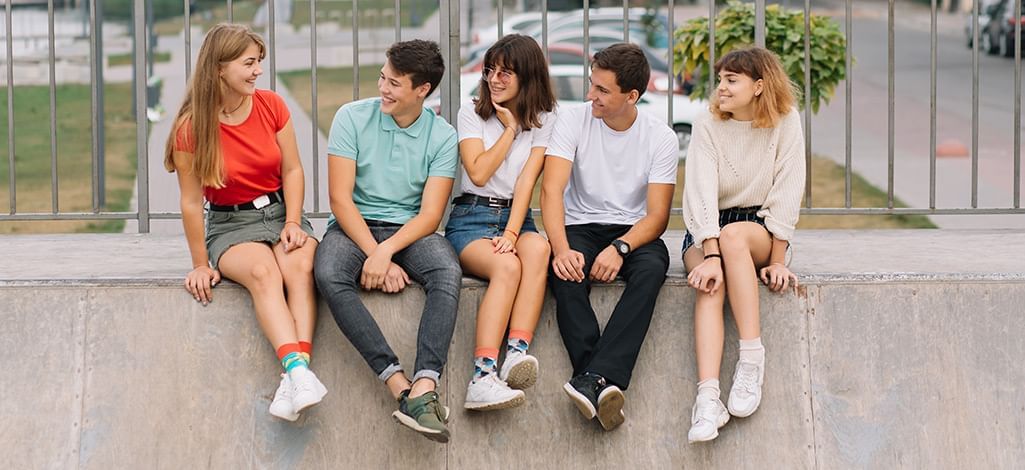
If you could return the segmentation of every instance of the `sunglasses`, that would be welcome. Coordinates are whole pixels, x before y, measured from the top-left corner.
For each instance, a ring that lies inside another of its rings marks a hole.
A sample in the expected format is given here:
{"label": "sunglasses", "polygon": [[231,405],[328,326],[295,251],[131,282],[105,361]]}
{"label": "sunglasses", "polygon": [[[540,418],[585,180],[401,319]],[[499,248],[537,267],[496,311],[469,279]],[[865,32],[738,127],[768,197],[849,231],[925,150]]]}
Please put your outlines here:
{"label": "sunglasses", "polygon": [[482,71],[482,76],[484,80],[491,80],[496,74],[499,81],[503,83],[508,83],[516,73],[506,70],[496,70],[492,68],[484,68]]}

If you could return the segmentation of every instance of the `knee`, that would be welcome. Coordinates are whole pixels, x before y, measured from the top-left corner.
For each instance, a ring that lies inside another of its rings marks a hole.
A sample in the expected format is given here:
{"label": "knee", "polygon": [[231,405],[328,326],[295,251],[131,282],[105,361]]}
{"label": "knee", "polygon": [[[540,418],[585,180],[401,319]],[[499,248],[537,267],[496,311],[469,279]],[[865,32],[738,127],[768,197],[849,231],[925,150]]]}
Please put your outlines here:
{"label": "knee", "polygon": [[282,268],[282,273],[287,283],[306,282],[311,281],[313,272],[314,262],[312,258],[291,259],[288,264]]}
{"label": "knee", "polygon": [[282,282],[281,274],[278,268],[275,264],[265,263],[255,263],[250,270],[250,275],[256,287],[266,288],[278,286],[281,286]]}
{"label": "knee", "polygon": [[720,231],[719,242],[720,250],[724,253],[732,253],[739,252],[742,250],[748,250],[748,243],[742,232],[735,226],[727,225]]}
{"label": "knee", "polygon": [[521,275],[521,265],[518,258],[509,254],[504,254],[499,256],[498,260],[492,270],[491,277],[491,281],[518,283]]}

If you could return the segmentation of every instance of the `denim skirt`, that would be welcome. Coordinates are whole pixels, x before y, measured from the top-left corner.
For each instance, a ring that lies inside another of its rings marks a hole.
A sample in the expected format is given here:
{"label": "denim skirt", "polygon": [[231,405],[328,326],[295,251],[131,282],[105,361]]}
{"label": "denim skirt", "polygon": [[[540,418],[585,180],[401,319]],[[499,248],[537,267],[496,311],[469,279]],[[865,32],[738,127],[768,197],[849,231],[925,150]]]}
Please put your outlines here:
{"label": "denim skirt", "polygon": [[[475,204],[454,204],[445,228],[445,237],[452,245],[458,256],[469,243],[479,239],[490,239],[502,235],[509,220],[511,208],[498,208]],[[538,232],[529,209],[522,224],[521,232]]]}
{"label": "denim skirt", "polygon": [[[747,207],[745,208],[732,208],[724,209],[719,211],[719,223],[720,229],[728,224],[736,222],[756,222],[765,228],[765,223],[764,218],[757,216],[757,213],[762,207]],[[694,245],[694,238],[688,230],[684,238],[682,246],[681,256],[686,253],[687,249]]]}
{"label": "denim skirt", "polygon": [[[238,244],[249,242],[262,242],[272,246],[280,242],[280,234],[284,226],[286,215],[285,205],[281,203],[274,203],[259,209],[233,211],[229,212],[208,210],[206,217],[206,232],[205,241],[209,258],[214,269],[217,269],[219,258],[231,247]],[[301,229],[311,237],[315,236],[313,228],[304,214],[301,219]]]}

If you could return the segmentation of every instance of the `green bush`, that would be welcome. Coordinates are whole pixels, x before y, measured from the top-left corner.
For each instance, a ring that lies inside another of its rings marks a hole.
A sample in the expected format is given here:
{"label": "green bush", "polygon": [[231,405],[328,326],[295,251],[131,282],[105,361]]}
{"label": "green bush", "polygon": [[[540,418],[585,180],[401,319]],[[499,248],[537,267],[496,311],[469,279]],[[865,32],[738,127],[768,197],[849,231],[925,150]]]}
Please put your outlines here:
{"label": "green bush", "polygon": [[[846,77],[845,55],[846,41],[836,21],[824,16],[810,15],[811,79],[811,104],[813,112],[818,112],[821,100],[827,103],[834,94],[836,85]],[[778,54],[789,77],[801,90],[805,90],[804,59],[804,12],[800,10],[785,10],[776,5],[768,5],[766,9],[766,48]],[[675,72],[689,74],[695,79],[690,97],[708,97],[708,78],[711,73],[708,22],[707,16],[692,19],[676,30],[674,52]],[[731,0],[727,6],[718,12],[715,24],[716,57],[720,57],[734,49],[746,47],[754,43],[755,19],[754,5]],[[800,99],[800,107],[804,107],[804,100]]]}
{"label": "green bush", "polygon": [[[159,20],[182,15],[184,11],[184,4],[182,0],[148,0],[147,2],[150,8],[153,8],[154,19]],[[104,17],[109,19],[126,20],[132,18],[132,12],[134,0],[105,0],[103,3],[103,9]],[[193,13],[220,5],[226,4],[223,0],[190,0],[191,8]]]}

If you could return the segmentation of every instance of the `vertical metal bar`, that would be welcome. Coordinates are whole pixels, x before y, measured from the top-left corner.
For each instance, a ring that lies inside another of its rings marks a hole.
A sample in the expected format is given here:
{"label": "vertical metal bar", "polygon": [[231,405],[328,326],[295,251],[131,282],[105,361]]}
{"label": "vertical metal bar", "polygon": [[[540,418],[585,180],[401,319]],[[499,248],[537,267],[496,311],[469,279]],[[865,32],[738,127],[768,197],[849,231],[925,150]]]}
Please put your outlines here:
{"label": "vertical metal bar", "polygon": [[395,42],[401,41],[401,0],[395,0],[395,5],[394,9],[395,15]]}
{"label": "vertical metal bar", "polygon": [[629,17],[628,15],[629,11],[628,0],[623,0],[623,28],[624,42],[630,42],[629,31]]}
{"label": "vertical metal bar", "polygon": [[459,66],[461,46],[460,43],[461,29],[460,12],[461,2],[457,0],[449,0],[449,8],[447,11],[449,20],[447,41],[448,61],[451,80],[450,78],[449,99],[450,106],[445,117],[449,123],[456,123],[458,111],[462,103],[460,99],[461,87],[459,76]]}
{"label": "vertical metal bar", "polygon": [[147,104],[146,88],[147,84],[146,77],[147,50],[145,46],[147,39],[147,34],[145,20],[146,16],[146,0],[134,0],[134,12],[135,69],[135,112],[137,127],[137,196],[139,232],[146,233],[150,232],[148,156],[146,108]]}
{"label": "vertical metal bar", "polygon": [[807,208],[813,207],[812,198],[812,123],[811,119],[812,115],[811,92],[811,65],[810,61],[811,51],[810,39],[811,35],[810,19],[811,13],[811,5],[810,0],[805,0],[804,5],[804,86],[803,94],[804,96],[804,114],[805,154],[806,165],[805,166],[805,203]]}
{"label": "vertical metal bar", "polygon": [[[548,0],[542,0],[542,47],[544,55],[547,59],[549,58],[548,43]],[[585,47],[584,55],[586,62],[589,53]],[[498,0],[503,1],[505,0]]]}
{"label": "vertical metal bar", "polygon": [[[498,35],[497,39],[501,39],[504,35],[504,0],[497,0],[497,17]],[[544,14],[547,14],[546,10]]]}
{"label": "vertical metal bar", "polygon": [[266,0],[268,8],[267,31],[269,41],[267,55],[268,54],[270,75],[269,78],[271,91],[276,91],[276,33],[276,25],[275,6],[276,0]]}
{"label": "vertical metal bar", "polygon": [[761,47],[765,47],[765,0],[755,0],[755,45]]}
{"label": "vertical metal bar", "polygon": [[981,1],[977,1],[973,6],[973,53],[972,66],[973,70],[972,91],[972,117],[971,138],[972,182],[971,186],[972,198],[972,208],[977,207],[977,164],[978,142],[979,118],[979,35],[978,20],[981,10]]}
{"label": "vertical metal bar", "polygon": [[887,198],[887,207],[892,209],[894,206],[894,158],[895,122],[894,120],[895,112],[895,31],[894,10],[895,0],[888,0],[888,22],[887,26],[888,34],[888,127],[887,155],[888,161]]}
{"label": "vertical metal bar", "polygon": [[353,41],[352,56],[352,62],[353,84],[352,92],[353,94],[352,101],[355,101],[359,99],[359,59],[358,55],[359,49],[359,39],[358,34],[359,30],[358,19],[358,0],[353,0],[352,17],[352,37]]}
{"label": "vertical metal bar", "polygon": [[48,26],[48,43],[49,55],[48,59],[49,75],[49,97],[50,127],[51,177],[51,210],[53,214],[59,213],[59,185],[57,151],[57,146],[56,99],[55,54],[54,13],[54,0],[47,0]]}
{"label": "vertical metal bar", "polygon": [[183,0],[184,4],[184,22],[185,30],[184,34],[185,56],[185,62],[186,82],[191,78],[191,12],[190,0]]}
{"label": "vertical metal bar", "polygon": [[929,206],[931,210],[936,208],[936,167],[937,123],[937,47],[938,43],[937,30],[937,0],[931,0],[930,51],[930,180]]}
{"label": "vertical metal bar", "polygon": [[673,48],[675,36],[674,35],[674,20],[675,4],[674,0],[668,0],[668,18],[669,41],[667,46],[668,58],[668,89],[667,112],[667,121],[672,128],[674,122],[673,115],[674,93],[674,89],[676,74],[674,69],[675,63],[675,56]]}
{"label": "vertical metal bar", "polygon": [[845,208],[852,208],[852,85],[853,79],[852,58],[853,54],[852,49],[853,28],[852,17],[852,0],[845,0],[845,43],[846,47],[845,56],[845,160],[844,168],[845,194]]}
{"label": "vertical metal bar", "polygon": [[582,12],[583,14],[583,32],[584,40],[583,44],[584,52],[584,59],[585,65],[582,69],[583,78],[582,85],[582,95],[585,101],[589,87],[590,58],[589,23],[589,14],[590,4],[589,0],[584,0]]}
{"label": "vertical metal bar", "polygon": [[[318,85],[317,71],[318,71],[317,49],[316,6],[316,0],[309,0],[310,18],[310,36],[311,46],[310,50],[311,70],[311,103],[312,137],[311,141],[313,158],[312,170],[313,190],[313,208],[314,212],[320,212],[319,189],[319,134],[317,97]],[[355,17],[355,4],[352,12]]]}
{"label": "vertical metal bar", "polygon": [[1020,130],[1021,124],[1021,87],[1022,83],[1021,70],[1021,22],[1022,8],[1021,1],[1015,1],[1015,66],[1014,89],[1014,148],[1013,153],[1014,157],[1013,184],[1013,207],[1017,209],[1020,205],[1021,165],[1021,134]]}
{"label": "vertical metal bar", "polygon": [[716,12],[716,0],[708,0],[709,4],[709,20],[708,24],[709,30],[709,60],[708,77],[705,78],[708,80],[708,94],[707,98],[711,96],[715,89],[716,79],[714,69],[714,65],[717,59],[716,54],[715,30]]}
{"label": "vertical metal bar", "polygon": [[12,8],[12,1],[5,1],[6,54],[7,76],[8,146],[9,182],[9,199],[10,207],[9,214],[16,214],[16,183],[15,148],[13,94],[14,88],[13,65],[14,58],[13,53]]}
{"label": "vertical metal bar", "polygon": [[233,4],[232,0],[226,0],[227,14],[227,20],[228,24],[233,22]]}
{"label": "vertical metal bar", "polygon": [[103,151],[103,106],[101,90],[103,86],[102,71],[102,63],[103,59],[101,45],[102,32],[100,30],[100,10],[102,2],[92,0],[89,4],[89,27],[90,55],[91,99],[91,140],[92,184],[92,213],[98,213],[104,202],[103,193],[105,189],[101,179],[103,172],[101,160],[101,155]]}

